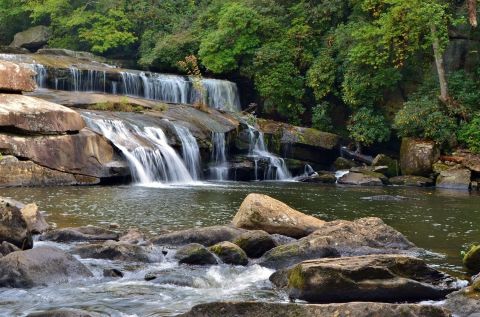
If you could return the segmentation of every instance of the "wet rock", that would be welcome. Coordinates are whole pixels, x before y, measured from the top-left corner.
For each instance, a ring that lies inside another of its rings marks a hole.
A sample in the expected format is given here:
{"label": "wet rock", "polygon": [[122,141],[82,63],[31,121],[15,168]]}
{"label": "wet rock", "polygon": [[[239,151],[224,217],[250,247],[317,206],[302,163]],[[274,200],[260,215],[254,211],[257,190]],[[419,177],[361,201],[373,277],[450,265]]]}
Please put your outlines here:
{"label": "wet rock", "polygon": [[95,133],[88,129],[82,129],[79,133],[70,135],[42,136],[37,136],[23,137],[4,134],[0,134],[0,150],[2,153],[29,159],[35,163],[48,168],[68,173],[77,174],[99,178],[103,178],[128,175],[128,169],[118,168],[116,162],[123,162],[107,139]]}
{"label": "wet rock", "polygon": [[399,176],[390,178],[389,181],[392,185],[406,186],[419,187],[429,187],[434,185],[434,181],[430,178],[420,176],[406,175],[404,176]]}
{"label": "wet rock", "polygon": [[416,251],[415,246],[400,233],[391,227],[387,225],[379,218],[371,217],[367,218],[361,218],[354,221],[339,220],[325,223],[326,224],[312,234],[297,241],[284,245],[279,246],[269,251],[260,259],[259,263],[264,266],[277,269],[287,267],[305,260],[327,257],[350,256],[358,255],[379,254],[398,253]]}
{"label": "wet rock", "polygon": [[140,246],[126,243],[122,242],[111,241],[107,241],[101,244],[90,244],[77,246],[72,252],[81,256],[79,257],[86,258],[104,259],[121,261],[142,262],[150,262],[149,257],[145,249]]}
{"label": "wet rock", "polygon": [[471,185],[471,171],[467,169],[458,168],[454,168],[439,172],[441,174],[437,177],[436,186],[438,188],[453,189],[460,190],[469,190]]}
{"label": "wet rock", "polygon": [[51,36],[50,29],[46,26],[41,25],[35,26],[30,28],[26,30],[15,34],[13,42],[9,45],[12,47],[20,47],[35,51],[41,48],[47,44]]}
{"label": "wet rock", "polygon": [[403,175],[428,176],[432,173],[432,165],[437,162],[440,156],[440,151],[438,146],[435,142],[422,140],[418,140],[410,138],[403,138],[400,153],[400,166]]}
{"label": "wet rock", "polygon": [[218,256],[223,263],[227,264],[236,265],[240,265],[244,266],[248,264],[248,258],[246,253],[237,245],[227,241],[216,244],[216,245],[209,247],[209,250]]}
{"label": "wet rock", "polygon": [[146,242],[145,235],[135,228],[130,228],[127,232],[119,238],[119,241],[122,242],[130,244],[145,244]]}
{"label": "wet rock", "polygon": [[291,243],[298,240],[294,238],[278,234],[273,234],[269,236],[271,236],[277,245],[278,246]]}
{"label": "wet rock", "polygon": [[0,257],[5,256],[13,252],[20,251],[21,251],[21,249],[12,244],[5,241],[2,241],[0,245]]}
{"label": "wet rock", "polygon": [[117,278],[121,278],[125,275],[120,270],[113,268],[103,269],[103,276],[106,277]]}
{"label": "wet rock", "polygon": [[263,230],[271,234],[280,234],[296,238],[305,236],[319,228],[325,223],[324,221],[302,213],[277,200],[266,195],[256,194],[249,194],[242,203],[232,222],[235,227],[253,230]]}
{"label": "wet rock", "polygon": [[47,232],[40,236],[38,240],[45,241],[50,241],[67,243],[70,242],[81,242],[94,241],[119,240],[119,234],[113,231],[98,227],[94,226],[83,226],[85,227],[68,228],[58,229]]}
{"label": "wet rock", "polygon": [[335,170],[349,170],[350,168],[358,166],[358,164],[353,160],[341,157],[338,157],[335,161],[333,165],[334,165]]}
{"label": "wet rock", "polygon": [[34,77],[35,76],[35,72],[29,68],[11,62],[5,61],[0,61],[0,92],[9,92],[18,93],[24,91],[26,92],[35,90],[36,85]]}
{"label": "wet rock", "polygon": [[14,206],[20,210],[25,221],[26,221],[28,230],[32,233],[37,234],[41,233],[49,229],[50,227],[43,216],[43,214],[38,210],[38,206],[34,203],[28,204],[26,205],[20,202],[13,199],[8,198],[0,197],[0,204],[8,204]]}
{"label": "wet rock", "polygon": [[463,258],[463,262],[465,266],[466,267],[471,271],[475,273],[479,273],[480,271],[480,245],[476,244],[472,245],[471,245],[469,249],[465,254]]}
{"label": "wet rock", "polygon": [[274,238],[266,232],[261,230],[254,230],[243,233],[233,242],[237,245],[246,253],[248,257],[253,258],[258,258],[262,256],[266,252],[278,245]]}
{"label": "wet rock", "polygon": [[57,309],[55,310],[51,310],[43,312],[32,313],[27,316],[28,317],[107,317],[107,315],[101,314],[95,312],[91,312],[83,310],[77,309]]}
{"label": "wet rock", "polygon": [[207,249],[203,246],[197,243],[193,243],[183,247],[176,252],[175,257],[181,264],[202,265],[211,265],[218,264],[217,260],[213,254]]}
{"label": "wet rock", "polygon": [[385,178],[384,174],[373,172],[364,173],[354,172],[349,172],[338,179],[337,184],[351,185],[372,186],[381,186],[385,183],[381,180]]}
{"label": "wet rock", "polygon": [[334,304],[323,305],[309,304],[278,303],[256,302],[214,302],[195,306],[188,312],[178,317],[229,317],[233,316],[238,317],[312,317],[392,317],[396,316],[409,317],[418,317],[422,316],[435,317],[449,317],[450,313],[446,310],[437,306],[410,304],[365,303],[358,302],[356,303]]}
{"label": "wet rock", "polygon": [[452,167],[440,161],[439,161],[435,163],[434,163],[432,167],[434,173],[439,174],[443,171],[445,171],[451,168]]}
{"label": "wet rock", "polygon": [[271,276],[270,280],[278,287],[286,290],[291,298],[305,300],[309,302],[322,303],[359,301],[398,302],[417,302],[423,300],[437,300],[442,299],[448,294],[458,289],[456,279],[427,266],[423,260],[402,255],[367,255],[369,256],[345,257],[334,259],[321,259],[306,261],[299,264],[292,268],[278,271]]}
{"label": "wet rock", "polygon": [[223,241],[232,241],[245,232],[245,230],[228,226],[214,226],[210,227],[189,229],[160,235],[150,241],[155,245],[176,246],[180,246],[192,243],[197,243],[207,247]]}
{"label": "wet rock", "polygon": [[11,253],[0,259],[0,287],[27,288],[58,283],[64,283],[76,279],[92,277],[93,275],[85,266],[72,256],[59,249],[51,247],[38,247],[30,250]]}
{"label": "wet rock", "polygon": [[196,281],[194,277],[185,274],[168,271],[162,271],[160,272],[155,272],[147,273],[144,278],[146,281],[150,281],[156,284],[167,284],[179,286],[184,287],[196,287]]}
{"label": "wet rock", "polygon": [[448,295],[446,300],[443,305],[446,308],[452,312],[454,317],[479,317],[480,307],[480,290],[475,288],[474,286],[470,286]]}
{"label": "wet rock", "polygon": [[332,184],[335,184],[337,180],[335,173],[329,172],[319,171],[321,172],[316,172],[311,175],[307,176],[303,176],[298,178],[296,178],[296,181],[308,183]]}
{"label": "wet rock", "polygon": [[465,156],[463,162],[462,160],[462,165],[474,172],[480,173],[480,155],[476,154],[472,154],[470,153],[466,155]]}
{"label": "wet rock", "polygon": [[400,172],[400,168],[399,164],[397,160],[393,159],[388,156],[384,154],[378,154],[374,159],[371,165],[375,167],[380,166],[385,166],[387,167],[386,171],[382,172],[388,177],[393,177],[398,176]]}
{"label": "wet rock", "polygon": [[23,250],[33,248],[33,241],[31,233],[28,229],[27,224],[20,210],[16,207],[5,200],[0,200],[0,242],[6,242],[10,243]]}
{"label": "wet rock", "polygon": [[85,123],[81,116],[75,111],[63,106],[40,99],[28,96],[8,94],[0,94],[0,127],[16,128],[27,133],[54,134],[60,134],[70,132],[75,132],[79,131],[85,127]]}

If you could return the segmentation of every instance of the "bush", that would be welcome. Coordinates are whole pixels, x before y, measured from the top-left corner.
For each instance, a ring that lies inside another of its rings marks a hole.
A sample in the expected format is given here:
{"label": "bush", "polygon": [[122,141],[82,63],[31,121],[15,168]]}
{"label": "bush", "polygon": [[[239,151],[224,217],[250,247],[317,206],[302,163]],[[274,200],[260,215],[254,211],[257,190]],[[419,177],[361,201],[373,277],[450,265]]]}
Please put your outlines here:
{"label": "bush", "polygon": [[414,137],[432,140],[439,144],[452,143],[455,139],[455,133],[457,126],[455,119],[449,116],[440,106],[438,101],[434,100],[429,97],[419,97],[419,98],[406,102],[401,110],[395,116],[394,128],[397,130],[400,137]]}
{"label": "bush", "polygon": [[463,124],[460,129],[458,135],[458,139],[463,143],[468,146],[469,150],[475,153],[480,153],[480,112],[476,113],[471,122]]}
{"label": "bush", "polygon": [[386,142],[390,137],[390,130],[383,115],[375,113],[373,109],[365,107],[361,108],[351,116],[350,121],[347,128],[350,133],[351,138],[357,142],[357,145],[361,144],[368,146],[376,142]]}
{"label": "bush", "polygon": [[330,132],[333,130],[332,121],[329,112],[330,108],[329,110],[330,105],[325,102],[316,106],[312,109],[312,127],[321,131]]}

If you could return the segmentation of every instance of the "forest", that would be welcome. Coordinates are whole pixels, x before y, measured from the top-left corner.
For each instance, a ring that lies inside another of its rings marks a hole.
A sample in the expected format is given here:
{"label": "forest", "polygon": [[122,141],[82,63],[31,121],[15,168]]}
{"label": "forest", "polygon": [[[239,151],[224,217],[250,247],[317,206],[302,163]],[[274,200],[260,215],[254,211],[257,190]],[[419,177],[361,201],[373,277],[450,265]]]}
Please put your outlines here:
{"label": "forest", "polygon": [[[403,137],[414,137],[436,141],[446,151],[462,146],[474,152],[480,152],[480,66],[478,54],[480,36],[476,28],[476,1],[410,0],[174,0],[104,0],[90,1],[68,0],[0,0],[0,44],[9,45],[15,33],[35,25],[48,25],[53,34],[48,46],[90,52],[115,60],[127,61],[143,69],[173,73],[183,73],[181,60],[194,56],[202,76],[230,79],[240,85],[243,105],[257,104],[256,115],[337,133],[354,140],[358,148],[391,142]],[[454,55],[455,48],[462,49],[458,43],[468,48],[465,53]]]}

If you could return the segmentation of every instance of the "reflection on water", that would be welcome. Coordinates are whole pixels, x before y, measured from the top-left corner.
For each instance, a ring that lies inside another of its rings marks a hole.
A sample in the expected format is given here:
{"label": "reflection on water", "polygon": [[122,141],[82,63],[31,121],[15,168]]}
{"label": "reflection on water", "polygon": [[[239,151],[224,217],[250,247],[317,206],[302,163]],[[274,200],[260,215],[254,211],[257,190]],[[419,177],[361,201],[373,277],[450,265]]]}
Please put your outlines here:
{"label": "reflection on water", "polygon": [[[134,186],[0,189],[0,195],[27,202],[36,202],[41,209],[48,212],[48,220],[56,223],[60,227],[94,224],[119,223],[124,229],[133,226],[141,228],[152,235],[171,230],[228,223],[247,194],[253,192],[264,193],[281,200],[302,211],[326,220],[343,219],[352,219],[369,216],[377,216],[404,234],[417,245],[439,254],[427,260],[443,269],[456,274],[462,274],[460,251],[466,244],[479,239],[478,222],[480,218],[480,195],[462,192],[425,189],[392,187],[382,188],[320,186],[311,184],[262,182],[258,183],[236,183],[206,184],[202,186],[149,188]],[[219,267],[200,272],[183,272],[189,275],[196,274],[202,279],[206,279],[207,288],[185,288],[161,285],[143,281],[144,269],[137,270],[118,282],[87,283],[85,285],[57,287],[52,295],[50,288],[23,291],[13,290],[0,290],[0,317],[6,308],[11,316],[32,308],[58,307],[65,298],[70,298],[74,307],[97,307],[101,310],[121,317],[120,311],[128,315],[148,316],[169,316],[175,312],[184,311],[196,303],[222,299],[246,299],[281,300],[278,294],[272,292],[267,282],[268,273],[259,267],[230,272],[230,267]],[[367,200],[360,198],[375,195],[401,195],[409,199],[399,201],[387,201]],[[92,268],[96,263],[89,263]],[[140,309],[141,313],[134,311]]]}

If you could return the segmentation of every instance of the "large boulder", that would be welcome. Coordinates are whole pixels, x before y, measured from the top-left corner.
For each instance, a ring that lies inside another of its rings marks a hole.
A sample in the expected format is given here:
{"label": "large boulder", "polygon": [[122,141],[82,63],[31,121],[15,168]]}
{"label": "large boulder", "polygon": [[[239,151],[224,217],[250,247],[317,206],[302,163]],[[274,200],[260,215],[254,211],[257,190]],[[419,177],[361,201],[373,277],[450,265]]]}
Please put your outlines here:
{"label": "large boulder", "polygon": [[201,265],[211,265],[218,264],[217,260],[213,253],[201,245],[196,243],[192,243],[181,248],[176,252],[175,257],[179,262],[180,264]]}
{"label": "large boulder", "polygon": [[438,146],[435,142],[422,140],[418,140],[411,138],[403,138],[400,151],[400,167],[403,175],[429,176],[432,172],[432,165],[437,162],[440,156],[440,150]]}
{"label": "large boulder", "polygon": [[396,316],[409,317],[418,317],[422,316],[435,317],[449,317],[450,313],[447,310],[437,306],[410,304],[394,304],[367,302],[362,302],[339,304],[318,305],[314,304],[275,303],[261,302],[213,302],[195,306],[188,312],[178,316],[181,317],[275,317],[363,317],[392,317]]}
{"label": "large boulder", "polygon": [[467,169],[461,168],[453,168],[441,172],[437,178],[436,185],[437,188],[451,189],[462,190],[469,190],[471,185],[471,171]]}
{"label": "large boulder", "polygon": [[47,44],[51,36],[51,30],[46,26],[39,25],[39,26],[32,27],[24,31],[18,33],[14,35],[14,39],[10,46],[13,47],[20,47],[35,51],[41,48]]}
{"label": "large boulder", "polygon": [[57,283],[65,283],[74,279],[92,277],[93,275],[84,265],[72,256],[59,249],[50,247],[40,247],[29,250],[14,252],[0,259],[0,287],[27,288]]}
{"label": "large boulder", "polygon": [[281,202],[266,195],[258,194],[249,194],[242,203],[232,222],[235,227],[252,230],[263,230],[271,234],[280,234],[297,238],[306,236],[322,226],[325,222],[312,216],[306,215],[296,210]]}
{"label": "large boulder", "polygon": [[248,257],[253,258],[258,258],[262,256],[266,252],[277,246],[278,244],[275,239],[271,235],[264,231],[260,230],[251,230],[253,231],[248,231],[240,235],[234,242],[237,245],[244,250]]}
{"label": "large boulder", "polygon": [[21,249],[29,249],[33,247],[33,241],[31,233],[28,229],[28,226],[19,208],[18,208],[6,200],[0,200],[0,243],[5,241],[12,244]]}
{"label": "large boulder", "polygon": [[403,176],[399,176],[393,177],[389,179],[389,183],[393,185],[403,186],[422,187],[429,187],[434,185],[434,181],[430,178],[419,176],[405,175]]}
{"label": "large boulder", "polygon": [[299,240],[283,245],[277,247],[269,251],[260,259],[259,263],[264,266],[278,269],[290,266],[305,260],[327,257],[350,256],[411,252],[419,251],[407,238],[391,227],[386,225],[380,218],[370,217],[368,218],[361,218],[354,221],[339,220],[325,223],[325,225],[310,235]]}
{"label": "large boulder", "polygon": [[466,268],[471,271],[475,273],[479,273],[480,271],[480,245],[478,244],[473,244],[465,254],[463,258],[463,262]]}
{"label": "large boulder", "polygon": [[99,178],[77,174],[73,174],[62,172],[41,166],[31,161],[22,161],[15,157],[10,155],[5,155],[0,161],[0,186],[7,187],[23,187],[46,186],[84,185],[94,185],[100,183],[100,179]]}
{"label": "large boulder", "polygon": [[387,170],[383,173],[388,177],[394,177],[399,175],[400,171],[400,169],[398,161],[384,154],[379,154],[374,158],[372,162],[372,166],[387,166]]}
{"label": "large boulder", "polygon": [[354,172],[350,171],[350,172],[344,175],[337,180],[338,184],[350,185],[373,186],[381,186],[385,183],[381,180],[385,177],[382,174],[374,172],[364,173],[358,172]]}
{"label": "large boulder", "polygon": [[224,241],[209,247],[209,250],[219,257],[222,262],[226,264],[237,265],[242,265],[244,266],[248,264],[248,258],[246,253],[238,246],[232,242]]}
{"label": "large boulder", "polygon": [[82,258],[87,258],[102,259],[122,261],[139,262],[150,262],[150,259],[147,253],[143,247],[137,245],[121,242],[111,241],[107,241],[104,243],[98,243],[92,244],[80,245],[74,248],[73,253],[78,255]]}
{"label": "large boulder", "polygon": [[51,241],[63,243],[76,242],[102,241],[111,240],[119,240],[119,235],[117,232],[102,228],[94,226],[86,226],[82,227],[70,228],[65,228],[53,230],[45,233],[39,237],[39,240],[44,241]]}
{"label": "large boulder", "polygon": [[36,88],[36,84],[34,79],[35,73],[32,69],[11,62],[5,61],[0,61],[0,92],[12,92],[16,93],[24,91],[32,91]]}
{"label": "large boulder", "polygon": [[186,245],[192,243],[197,243],[208,247],[223,241],[232,241],[245,232],[245,230],[236,228],[229,226],[214,226],[210,227],[189,229],[160,235],[150,240],[153,244],[165,246],[173,246],[173,247]]}
{"label": "large boulder", "polygon": [[466,155],[465,156],[462,162],[462,165],[474,172],[480,173],[480,155],[476,154],[472,154],[470,153]]}
{"label": "large boulder", "polygon": [[42,233],[50,228],[43,215],[39,210],[37,205],[35,203],[25,204],[22,203],[13,199],[8,198],[0,197],[0,203],[7,203],[18,208],[21,212],[23,217],[27,224],[27,227],[30,232],[34,234],[38,234]]}
{"label": "large boulder", "polygon": [[287,290],[290,298],[305,300],[309,302],[322,303],[360,301],[387,302],[417,302],[423,300],[435,300],[442,299],[448,294],[458,289],[458,284],[455,279],[434,269],[427,266],[423,260],[402,255],[367,255],[369,256],[347,257],[332,259],[318,259],[299,263],[295,267],[278,271],[269,278],[277,287]]}
{"label": "large boulder", "polygon": [[53,134],[58,134],[79,131],[85,127],[85,123],[81,116],[77,112],[66,107],[33,97],[20,95],[4,94],[0,94],[0,126],[4,129],[16,129],[30,133]]}
{"label": "large boulder", "polygon": [[73,174],[79,174],[93,177],[102,178],[127,175],[125,174],[129,173],[127,166],[119,168],[117,162],[124,161],[116,152],[110,143],[102,136],[95,133],[88,129],[82,129],[79,133],[70,135],[24,137],[5,134],[0,134],[0,152],[18,157],[27,158],[39,165],[52,169]]}
{"label": "large boulder", "polygon": [[448,295],[446,300],[443,305],[443,306],[451,311],[455,317],[480,317],[480,285],[473,284],[473,285],[452,293]]}
{"label": "large boulder", "polygon": [[4,241],[0,243],[0,258],[9,254],[13,252],[20,251],[22,250],[20,249],[14,245],[5,241]]}

